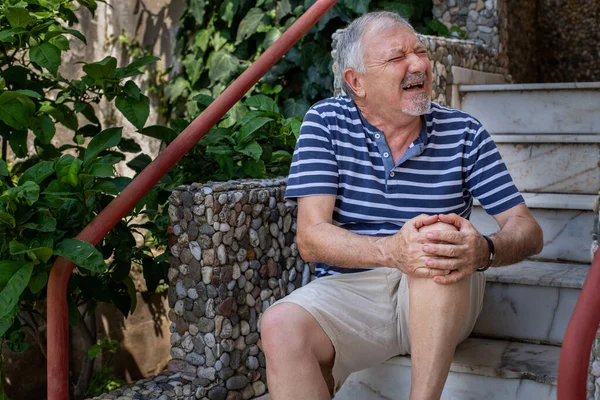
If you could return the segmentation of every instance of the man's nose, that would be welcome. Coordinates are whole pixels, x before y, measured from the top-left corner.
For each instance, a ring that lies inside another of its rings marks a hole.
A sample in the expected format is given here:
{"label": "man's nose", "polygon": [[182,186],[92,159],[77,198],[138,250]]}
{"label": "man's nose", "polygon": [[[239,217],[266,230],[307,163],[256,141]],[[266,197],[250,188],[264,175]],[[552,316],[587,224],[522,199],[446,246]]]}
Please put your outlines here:
{"label": "man's nose", "polygon": [[420,56],[415,53],[410,53],[408,56],[409,65],[408,72],[413,73],[424,73],[428,67],[426,63],[430,61],[425,57]]}

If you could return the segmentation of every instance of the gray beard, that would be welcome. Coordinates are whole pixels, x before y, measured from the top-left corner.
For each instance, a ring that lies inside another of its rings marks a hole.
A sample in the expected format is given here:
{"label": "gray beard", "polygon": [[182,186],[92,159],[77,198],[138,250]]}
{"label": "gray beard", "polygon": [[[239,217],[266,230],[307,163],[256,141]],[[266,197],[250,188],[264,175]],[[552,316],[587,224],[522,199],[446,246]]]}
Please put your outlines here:
{"label": "gray beard", "polygon": [[424,114],[430,109],[431,103],[431,99],[426,93],[422,93],[415,96],[411,101],[409,105],[402,108],[402,112],[409,115],[414,116],[419,116]]}

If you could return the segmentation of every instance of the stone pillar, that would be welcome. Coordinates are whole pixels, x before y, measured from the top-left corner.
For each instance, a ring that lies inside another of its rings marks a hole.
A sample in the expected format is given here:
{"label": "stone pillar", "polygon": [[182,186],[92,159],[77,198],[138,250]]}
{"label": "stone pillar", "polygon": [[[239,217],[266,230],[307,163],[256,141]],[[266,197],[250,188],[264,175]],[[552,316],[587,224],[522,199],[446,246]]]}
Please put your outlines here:
{"label": "stone pillar", "polygon": [[169,363],[170,384],[175,381],[199,398],[220,399],[246,399],[263,394],[266,390],[265,358],[261,349],[260,332],[260,320],[263,312],[277,300],[310,281],[313,270],[299,257],[295,236],[297,207],[284,202],[285,180],[234,181],[196,186],[184,186],[173,192],[170,198],[169,212],[172,225],[170,239],[169,299],[171,326],[172,359]]}

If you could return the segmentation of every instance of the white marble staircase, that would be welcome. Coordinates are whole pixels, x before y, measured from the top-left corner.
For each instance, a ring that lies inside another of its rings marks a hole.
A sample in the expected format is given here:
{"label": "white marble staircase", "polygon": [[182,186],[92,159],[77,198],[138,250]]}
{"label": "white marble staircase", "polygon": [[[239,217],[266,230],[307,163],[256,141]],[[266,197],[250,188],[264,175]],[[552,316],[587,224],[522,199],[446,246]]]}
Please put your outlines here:
{"label": "white marble staircase", "polygon": [[[537,400],[556,399],[556,373],[562,339],[591,262],[590,245],[594,217],[593,208],[600,186],[600,83],[569,83],[544,85],[483,85],[458,87],[460,107],[479,119],[494,138],[512,176],[544,232],[544,250],[537,256],[513,266],[491,270],[486,273],[486,293],[482,313],[470,338],[458,346],[442,398],[446,400],[484,399],[489,400]],[[382,365],[353,374],[336,396],[335,400],[353,400],[408,399],[410,384],[410,357],[394,357]],[[482,233],[490,234],[498,229],[495,221],[477,203],[470,219]]]}

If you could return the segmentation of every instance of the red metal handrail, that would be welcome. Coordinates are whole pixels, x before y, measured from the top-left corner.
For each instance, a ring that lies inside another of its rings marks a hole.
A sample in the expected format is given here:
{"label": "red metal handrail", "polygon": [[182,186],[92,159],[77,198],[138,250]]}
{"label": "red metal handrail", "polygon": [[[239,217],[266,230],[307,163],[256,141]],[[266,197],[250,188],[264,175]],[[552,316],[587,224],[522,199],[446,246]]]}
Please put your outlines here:
{"label": "red metal handrail", "polygon": [[[143,197],[205,134],[291,47],[335,4],[338,0],[318,0],[304,14],[237,79],[150,164],[76,237],[95,246]],[[49,400],[67,400],[69,395],[68,334],[68,315],[66,293],[68,281],[75,264],[59,256],[54,265],[49,278],[47,293],[47,387]]]}
{"label": "red metal handrail", "polygon": [[587,396],[587,380],[590,358],[590,353],[596,333],[600,323],[600,251],[597,251],[593,261],[566,331],[560,354],[558,374],[557,400],[585,400]]}

